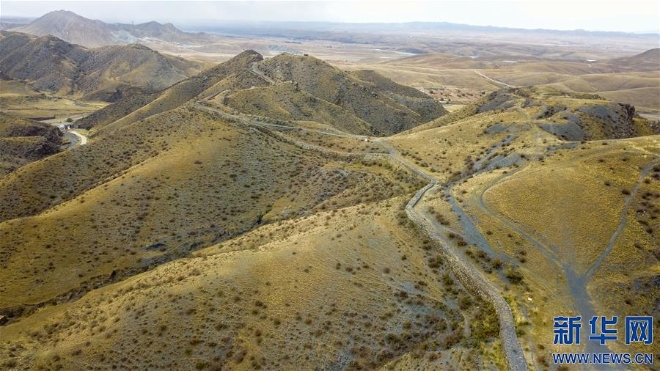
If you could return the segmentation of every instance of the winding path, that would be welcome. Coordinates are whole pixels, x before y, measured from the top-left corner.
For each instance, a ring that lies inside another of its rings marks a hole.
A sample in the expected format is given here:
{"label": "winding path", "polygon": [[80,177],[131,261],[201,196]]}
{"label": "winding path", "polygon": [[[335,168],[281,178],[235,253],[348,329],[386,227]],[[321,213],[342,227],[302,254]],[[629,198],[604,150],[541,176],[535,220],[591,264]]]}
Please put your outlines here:
{"label": "winding path", "polygon": [[[87,144],[88,138],[75,130],[70,129],[63,131],[65,136],[69,139],[71,143],[65,149],[71,149],[75,147],[80,146]],[[74,121],[87,116],[89,114],[79,114],[67,118],[63,117],[40,121],[48,124],[55,126],[61,127],[62,124],[69,124]]]}
{"label": "winding path", "polygon": [[[331,153],[341,156],[362,156],[366,159],[380,158],[389,160],[406,168],[429,182],[426,186],[417,191],[415,195],[410,199],[405,208],[407,216],[433,239],[440,244],[444,256],[455,275],[464,285],[487,301],[492,303],[497,313],[500,330],[500,337],[509,369],[516,371],[528,369],[520,343],[516,333],[515,323],[510,307],[498,290],[485,276],[481,271],[475,268],[453,247],[446,243],[442,232],[435,227],[433,221],[415,209],[416,205],[426,194],[432,188],[438,186],[438,180],[428,174],[402,157],[394,147],[388,142],[381,140],[373,141],[386,149],[388,153],[348,153],[328,149],[302,142],[292,138],[283,138],[303,149],[318,150],[324,153]],[[195,103],[193,107],[205,111],[217,114],[232,121],[255,127],[296,129],[328,135],[339,136],[355,139],[361,139],[365,136],[332,133],[319,130],[300,128],[294,128],[282,125],[269,124],[247,119],[247,118],[226,113],[218,109]],[[473,224],[473,230],[487,247],[492,250]],[[464,211],[456,204],[455,208],[464,215]],[[467,223],[473,223],[464,217]]]}
{"label": "winding path", "polygon": [[257,63],[253,63],[251,69],[252,72],[256,75],[260,77],[272,85],[276,85],[276,82],[262,71],[258,68],[258,64]]}
{"label": "winding path", "polygon": [[[523,168],[515,169],[505,176],[500,176],[490,181],[482,187],[479,193],[472,198],[473,205],[490,217],[498,221],[525,239],[540,252],[562,272],[566,280],[569,291],[578,314],[587,319],[596,315],[592,299],[587,289],[587,285],[594,273],[613,248],[615,243],[626,224],[626,219],[629,207],[645,177],[658,160],[652,162],[641,170],[639,179],[632,192],[626,199],[620,214],[620,220],[606,247],[601,252],[596,260],[590,265],[585,273],[579,274],[571,263],[562,260],[556,253],[557,247],[552,245],[541,236],[535,236],[533,231],[528,230],[525,226],[520,224],[515,221],[492,210],[484,200],[484,194],[494,186],[501,183],[503,178],[512,179],[513,174],[520,173]],[[530,125],[530,129],[536,133],[535,143],[538,150],[542,145],[539,128],[531,124],[529,114],[520,108],[516,108]],[[601,345],[594,342],[587,342],[585,351],[589,353],[606,353],[611,352],[607,345]],[[599,151],[589,156],[576,158],[569,162],[583,161],[588,158],[597,157],[603,152]],[[551,291],[545,284],[542,278],[537,281],[540,286],[547,288],[549,295]]]}
{"label": "winding path", "polygon": [[74,130],[70,130],[68,131],[77,137],[79,141],[78,143],[79,145],[83,145],[87,144],[87,137]]}
{"label": "winding path", "polygon": [[[500,330],[500,335],[506,359],[510,370],[524,370],[528,369],[520,343],[518,339],[511,309],[496,287],[490,282],[480,270],[476,269],[453,247],[447,243],[443,235],[429,218],[415,209],[416,204],[423,198],[430,189],[438,186],[438,181],[414,165],[403,159],[389,143],[378,141],[388,147],[391,158],[405,167],[428,180],[428,184],[417,192],[408,203],[405,209],[409,218],[419,226],[433,239],[439,243],[443,250],[444,255],[454,273],[464,285],[475,292],[484,299],[492,303],[497,313]],[[486,240],[477,230],[472,222],[458,205],[454,203],[453,208],[460,213],[462,222],[472,224],[471,230],[473,235],[490,250],[492,249]]]}

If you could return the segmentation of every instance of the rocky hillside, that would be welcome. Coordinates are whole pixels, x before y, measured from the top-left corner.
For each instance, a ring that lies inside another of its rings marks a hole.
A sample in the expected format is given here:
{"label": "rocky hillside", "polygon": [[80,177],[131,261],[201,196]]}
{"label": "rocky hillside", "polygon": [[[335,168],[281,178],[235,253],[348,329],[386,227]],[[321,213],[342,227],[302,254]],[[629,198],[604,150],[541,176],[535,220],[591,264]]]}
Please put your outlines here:
{"label": "rocky hillside", "polygon": [[134,86],[149,92],[160,90],[188,77],[199,71],[199,64],[182,59],[163,55],[144,46],[137,44],[90,49],[69,43],[53,36],[36,37],[14,32],[0,32],[0,77],[24,81],[37,90],[78,97],[83,99],[112,101],[124,90]]}
{"label": "rocky hillside", "polygon": [[505,89],[492,93],[475,107],[477,113],[514,111],[521,109],[516,107],[532,107],[536,109],[536,114],[525,119],[535,122],[539,127],[560,139],[572,141],[612,139],[628,138],[656,134],[660,133],[660,128],[636,114],[635,107],[628,104],[610,102],[594,94],[563,94],[548,89],[530,88],[521,89]]}
{"label": "rocky hillside", "polygon": [[45,124],[0,113],[0,177],[5,175],[28,163],[35,161],[60,151],[60,147],[62,144],[62,133],[55,127]]}

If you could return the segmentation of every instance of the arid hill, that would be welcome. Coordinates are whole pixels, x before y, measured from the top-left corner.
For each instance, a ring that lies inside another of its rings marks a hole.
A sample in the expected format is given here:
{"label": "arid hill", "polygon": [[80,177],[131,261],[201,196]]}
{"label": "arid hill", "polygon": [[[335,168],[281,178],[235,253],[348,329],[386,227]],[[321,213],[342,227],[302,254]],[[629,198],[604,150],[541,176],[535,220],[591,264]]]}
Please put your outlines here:
{"label": "arid hill", "polygon": [[178,83],[158,93],[150,94],[136,92],[79,121],[78,124],[83,127],[100,129],[111,124],[118,126],[131,123],[181,106],[185,103],[205,94],[201,94],[208,89],[212,91],[215,85],[229,83],[235,88],[243,89],[252,87],[252,84],[267,84],[261,77],[246,72],[251,64],[261,61],[264,57],[253,51],[246,51],[225,62]]}
{"label": "arid hill", "polygon": [[614,59],[605,62],[613,68],[628,71],[658,71],[660,68],[660,48],[655,48],[633,56]]}
{"label": "arid hill", "polygon": [[50,35],[67,41],[71,43],[89,47],[98,47],[108,45],[113,43],[114,39],[105,23],[98,20],[90,20],[80,16],[72,12],[62,10],[48,13],[26,25],[12,29],[12,31],[21,32],[39,36],[43,36]]}
{"label": "arid hill", "polygon": [[286,121],[314,121],[330,125],[349,133],[372,135],[386,135],[402,131],[431,120],[446,113],[442,106],[425,94],[411,88],[405,87],[373,72],[344,72],[314,57],[283,54],[267,60],[254,51],[245,51],[229,61],[181,82],[162,92],[151,102],[143,104],[152,97],[133,96],[109,106],[79,122],[83,127],[100,129],[111,123],[115,126],[136,121],[179,106],[193,100],[206,100],[210,104],[248,114]]}
{"label": "arid hill", "polygon": [[113,100],[124,90],[130,88],[139,88],[147,92],[152,92],[161,90],[199,71],[200,65],[180,58],[165,56],[144,46],[136,44],[89,49],[69,43],[53,36],[36,37],[14,32],[0,32],[0,75],[5,79],[13,79],[26,82],[36,89],[62,95],[72,96],[88,100]]}
{"label": "arid hill", "polygon": [[[96,288],[126,280],[174,260],[188,261],[191,252],[242,236],[246,237],[218,247],[223,253],[209,261],[228,270],[225,249],[240,259],[234,262],[265,273],[243,275],[238,269],[225,279],[200,287],[189,280],[182,288],[217,292],[229,284],[237,289],[225,299],[237,308],[255,305],[264,318],[249,311],[222,311],[213,326],[213,335],[199,339],[208,344],[229,341],[233,350],[213,361],[215,347],[199,348],[210,363],[253,369],[257,364],[289,367],[300,362],[334,364],[335,352],[347,352],[355,346],[366,348],[359,354],[347,355],[345,363],[376,366],[413,350],[413,344],[438,341],[437,349],[447,349],[461,340],[464,329],[463,316],[476,319],[469,331],[480,334],[480,341],[494,341],[498,326],[487,313],[476,309],[487,305],[466,292],[436,256],[428,239],[410,237],[420,233],[406,223],[402,208],[408,196],[423,184],[414,174],[385,162],[307,150],[264,127],[249,127],[239,121],[229,121],[190,106],[176,108],[95,136],[88,144],[23,167],[0,180],[3,220],[0,224],[2,277],[0,311],[21,326],[37,323],[29,318],[38,309],[63,308],[52,304],[72,301]],[[299,342],[283,343],[277,332],[277,326],[315,332],[318,339],[349,336],[351,342],[329,343],[328,351],[306,359],[295,349]],[[297,284],[290,282],[294,269],[310,287],[309,293],[333,280],[335,288],[326,295],[313,295],[304,300],[273,301],[256,293],[264,284],[291,294],[298,292]],[[386,301],[345,301],[345,292],[356,292],[373,280],[378,281],[372,297],[387,297]],[[175,337],[186,332],[174,322],[179,306],[174,304],[171,319],[162,318],[164,327],[157,328]],[[446,273],[446,289],[436,283],[441,274],[423,277],[417,273],[429,258],[437,271]],[[259,345],[251,345],[253,335],[273,349],[270,361],[249,359],[259,352]],[[43,362],[30,345],[16,365],[27,368]],[[445,361],[462,354],[481,359],[476,350],[460,345],[442,356]],[[372,336],[362,336],[356,328],[344,335],[343,317],[371,329]],[[163,367],[196,367],[197,361],[177,361],[178,354],[171,359],[154,361]],[[33,282],[31,272],[17,273],[26,258],[32,260],[32,269],[43,272],[43,281]],[[286,248],[275,254],[267,253],[252,261],[255,252],[279,240]],[[10,366],[5,340],[22,342],[21,338],[3,333],[0,353],[4,366]],[[107,345],[123,353],[134,335],[116,337]],[[231,322],[230,312],[238,314],[236,322],[245,324],[247,333],[221,324]],[[370,145],[356,138],[343,143],[371,153]],[[333,301],[319,318],[312,310],[329,298]],[[482,358],[485,364],[502,363],[496,353]],[[176,268],[175,281],[182,282],[190,272]],[[107,330],[128,331],[128,322],[117,323]],[[63,354],[59,357],[66,368],[78,361]],[[269,317],[276,329],[254,327]],[[275,355],[280,347],[291,354],[286,359]],[[186,304],[183,312],[207,313]],[[266,235],[245,233],[266,226]],[[37,340],[36,347],[61,352]],[[207,272],[207,267],[199,265],[192,274]],[[80,318],[81,327],[96,316]],[[276,315],[290,305],[294,307],[287,314]],[[382,316],[383,324],[369,320]],[[330,233],[335,237],[327,241],[322,236]],[[105,354],[106,359],[115,359],[113,352]],[[287,272],[281,276],[264,272]],[[30,181],[33,187],[20,187]],[[319,268],[309,271],[310,263]]]}
{"label": "arid hill", "polygon": [[[143,312],[146,318],[162,318],[156,330],[171,340],[160,350],[172,355],[162,358],[157,350],[143,362],[165,368],[222,366],[242,369],[310,367],[315,364],[344,365],[351,369],[382,366],[401,357],[403,363],[417,364],[417,358],[440,364],[452,364],[463,357],[493,368],[503,364],[499,350],[482,352],[486,344],[497,344],[498,327],[491,306],[467,291],[446,266],[436,247],[408,222],[403,209],[409,196],[425,184],[417,175],[386,160],[364,156],[384,150],[359,138],[338,136],[314,149],[316,130],[299,142],[295,132],[282,133],[244,119],[241,113],[226,119],[194,104],[179,104],[176,97],[199,96],[196,92],[228,86],[244,88],[245,77],[259,76],[245,71],[262,57],[250,51],[212,70],[178,84],[155,100],[175,108],[98,132],[89,143],[23,167],[0,179],[1,218],[0,313],[11,318],[11,324],[0,328],[1,367],[31,368],[51,361],[68,369],[78,362],[78,341],[55,328],[44,338],[19,335],[27,327],[46,324],[34,318],[41,313],[84,305],[100,288],[109,290],[109,297],[122,296],[130,282],[141,276],[161,288],[140,294],[135,299],[156,295],[169,298]],[[143,332],[150,323],[134,325],[131,294],[113,303],[93,302],[100,311],[79,318],[80,329],[97,326],[92,322],[104,318],[99,341],[84,351],[84,359],[120,364],[125,356],[126,365],[143,366],[134,357],[135,344],[153,341]],[[182,316],[215,316],[207,335],[188,337],[189,322],[176,320]],[[173,296],[178,290],[199,292],[197,297],[215,306],[206,310],[193,303],[176,303]],[[178,283],[171,291],[160,284],[161,279]],[[104,310],[113,306],[118,319],[107,317]],[[63,324],[67,315],[52,314],[55,322]],[[288,340],[288,330],[300,332],[295,341]],[[209,275],[215,277],[204,282],[189,278]],[[311,348],[320,349],[311,357],[303,355]],[[469,343],[462,344],[466,332],[473,334]],[[311,123],[300,123],[301,134]],[[219,297],[203,299],[208,291]],[[31,270],[22,268],[29,259]],[[368,294],[359,295],[368,286]]]}
{"label": "arid hill", "polygon": [[[296,56],[288,54],[281,54],[260,64],[255,67],[275,83],[291,82],[297,89],[323,101],[331,103],[351,113],[361,120],[369,124],[371,135],[388,135],[402,131],[431,120],[446,113],[442,106],[425,94],[411,88],[403,86],[373,72],[363,71],[350,74],[311,56]],[[238,107],[239,110],[245,109],[250,113],[271,117],[273,110],[263,110],[258,107]],[[294,119],[300,120],[305,118],[292,115]],[[232,106],[231,95],[227,105]],[[256,100],[246,99],[253,102],[258,104]],[[251,94],[252,90],[244,93]]]}

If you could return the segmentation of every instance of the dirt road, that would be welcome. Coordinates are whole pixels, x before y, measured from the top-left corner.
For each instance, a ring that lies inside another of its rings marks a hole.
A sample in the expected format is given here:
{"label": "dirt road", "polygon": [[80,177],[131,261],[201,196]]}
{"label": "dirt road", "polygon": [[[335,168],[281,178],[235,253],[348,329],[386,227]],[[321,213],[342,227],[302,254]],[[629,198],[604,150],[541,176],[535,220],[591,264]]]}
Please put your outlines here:
{"label": "dirt road", "polygon": [[[427,191],[437,186],[438,181],[420,168],[404,159],[391,144],[379,138],[373,142],[386,149],[386,154],[372,153],[368,154],[343,152],[323,148],[322,152],[330,152],[346,156],[363,156],[368,159],[378,157],[387,159],[408,169],[414,173],[430,182],[422,188],[411,198],[406,207],[407,216],[416,224],[426,231],[429,236],[439,242],[451,269],[464,285],[477,294],[494,305],[497,314],[500,327],[500,338],[502,342],[506,359],[510,370],[528,370],[522,349],[516,333],[515,323],[510,307],[498,290],[484,275],[481,271],[475,268],[445,240],[443,230],[436,228],[432,220],[415,209],[418,202],[426,195]],[[195,103],[194,107],[209,112],[214,112],[221,116],[246,125],[265,128],[281,128],[292,129],[286,126],[264,123],[248,119],[244,117],[232,115],[217,109]],[[314,132],[320,134],[345,137],[360,140],[363,136],[333,133],[313,129],[297,128],[298,130]],[[488,249],[492,250],[485,238],[478,231],[474,225],[468,232],[474,234],[471,239],[479,239]],[[311,145],[292,138],[287,139],[303,149],[315,150],[318,146]],[[465,212],[456,205],[460,212]]]}
{"label": "dirt road", "polygon": [[501,87],[513,88],[516,86],[514,86],[498,80],[496,80],[485,75],[475,70],[473,71],[478,75],[491,82]]}

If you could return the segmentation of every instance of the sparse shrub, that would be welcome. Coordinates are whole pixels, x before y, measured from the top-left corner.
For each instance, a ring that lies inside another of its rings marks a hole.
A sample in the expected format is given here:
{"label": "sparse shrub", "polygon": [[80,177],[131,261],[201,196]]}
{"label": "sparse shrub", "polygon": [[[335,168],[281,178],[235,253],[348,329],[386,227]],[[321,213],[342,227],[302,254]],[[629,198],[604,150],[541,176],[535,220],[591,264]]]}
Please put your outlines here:
{"label": "sparse shrub", "polygon": [[432,268],[438,268],[443,265],[443,261],[442,257],[438,256],[436,256],[432,258],[429,258],[428,263],[429,267]]}
{"label": "sparse shrub", "polygon": [[545,356],[543,355],[539,355],[537,358],[537,362],[541,364],[546,367],[550,366],[549,365],[547,360]]}
{"label": "sparse shrub", "polygon": [[459,308],[463,310],[465,310],[469,308],[472,304],[472,301],[470,297],[466,295],[459,297]]}
{"label": "sparse shrub", "polygon": [[523,281],[523,277],[522,274],[512,267],[508,267],[504,272],[505,277],[513,284],[519,284]]}
{"label": "sparse shrub", "polygon": [[444,285],[450,287],[448,286],[452,286],[454,284],[454,280],[447,274],[445,273],[442,278]]}

